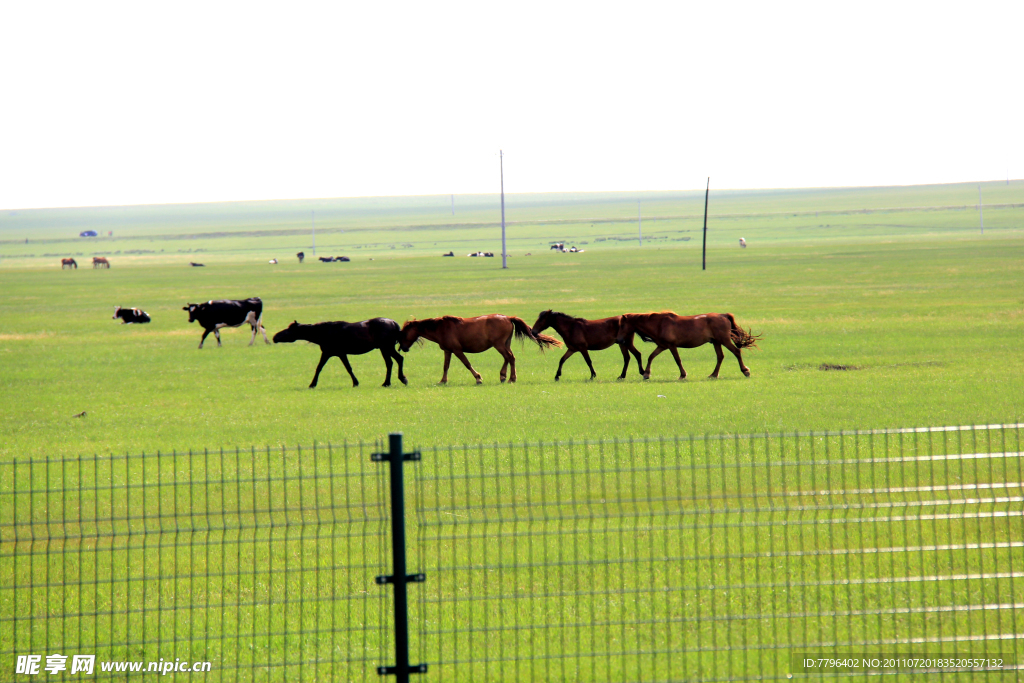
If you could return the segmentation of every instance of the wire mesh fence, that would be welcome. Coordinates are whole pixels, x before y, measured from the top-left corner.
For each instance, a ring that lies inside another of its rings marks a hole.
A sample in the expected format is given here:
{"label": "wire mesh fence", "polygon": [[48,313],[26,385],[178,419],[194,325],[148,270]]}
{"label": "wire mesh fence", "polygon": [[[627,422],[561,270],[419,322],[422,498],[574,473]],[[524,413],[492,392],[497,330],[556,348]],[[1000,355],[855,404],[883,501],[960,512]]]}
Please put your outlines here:
{"label": "wire mesh fence", "polygon": [[[1024,637],[1024,537],[1020,430],[998,429],[752,436],[442,448],[423,451],[423,471],[416,475],[416,566],[429,577],[418,593],[415,646],[438,680],[555,681],[785,680],[805,676],[902,673],[901,680],[969,680],[988,667],[988,680],[1018,680]],[[823,670],[822,658],[844,659]]]}
{"label": "wire mesh fence", "polygon": [[[897,673],[899,680],[972,680],[985,670],[985,680],[1018,680],[1024,659],[1024,504],[1021,424],[1007,427],[546,443],[421,449],[422,460],[406,463],[408,571],[426,574],[426,582],[409,585],[411,662],[430,665],[416,680],[612,681],[759,680]],[[79,680],[74,657],[92,655],[96,680],[131,679],[129,667],[208,665],[203,681],[373,681],[394,656],[392,591],[374,580],[391,569],[388,469],[370,458],[384,444],[305,447],[0,462],[0,672],[0,679],[31,680],[31,666],[50,680]],[[824,658],[839,659],[844,666],[821,667]]]}
{"label": "wire mesh fence", "polygon": [[76,680],[91,672],[95,680],[125,680],[133,671],[179,673],[194,666],[209,681],[280,681],[373,680],[387,639],[385,593],[372,587],[372,578],[384,562],[389,514],[378,468],[369,461],[369,447],[361,444],[289,449],[195,451],[57,460],[21,459],[0,464],[0,649],[4,680],[29,679],[34,671],[50,680]]}

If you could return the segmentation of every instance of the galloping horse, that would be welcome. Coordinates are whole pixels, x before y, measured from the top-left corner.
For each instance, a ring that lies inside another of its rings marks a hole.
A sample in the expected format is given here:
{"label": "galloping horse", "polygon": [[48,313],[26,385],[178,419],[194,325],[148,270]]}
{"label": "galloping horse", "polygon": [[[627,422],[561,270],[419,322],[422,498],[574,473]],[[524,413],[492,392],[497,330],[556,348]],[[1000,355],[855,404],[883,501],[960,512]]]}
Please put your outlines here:
{"label": "galloping horse", "polygon": [[477,385],[482,383],[481,375],[473,368],[465,353],[480,353],[494,347],[502,356],[505,361],[500,372],[500,382],[506,381],[506,370],[511,365],[510,383],[517,380],[515,358],[511,350],[511,341],[513,336],[521,340],[529,339],[543,349],[548,346],[561,346],[561,342],[547,335],[535,334],[521,318],[496,314],[476,317],[462,318],[451,316],[419,320],[412,320],[405,323],[397,341],[402,351],[408,352],[412,344],[421,338],[436,342],[445,352],[443,376],[439,383],[447,383],[449,366],[452,354],[456,355],[476,379]]}
{"label": "galloping horse", "polygon": [[398,363],[398,379],[404,384],[408,383],[403,371],[403,358],[394,349],[400,330],[398,323],[388,318],[375,318],[355,323],[341,321],[301,324],[296,321],[273,336],[274,343],[287,343],[303,340],[320,345],[322,355],[309,388],[316,388],[320,373],[330,357],[336,356],[340,358],[351,377],[354,388],[359,385],[346,355],[360,355],[376,349],[380,350],[386,365],[386,377],[382,387],[391,386],[392,358]]}
{"label": "galloping horse", "polygon": [[72,258],[62,258],[62,269],[68,268],[69,269],[77,269],[77,262]]}
{"label": "galloping horse", "polygon": [[[591,379],[597,378],[588,351],[606,349],[616,343],[620,325],[620,316],[594,320],[573,317],[550,309],[540,313],[532,329],[534,334],[538,334],[549,327],[554,328],[562,338],[567,349],[560,361],[555,377],[555,381],[559,380],[564,362],[576,352],[581,353],[591,371]],[[643,366],[641,356],[634,344],[634,336],[632,332],[622,339],[620,347],[624,363],[619,379],[625,379],[630,359],[630,352],[635,357],[640,374],[643,375]]]}
{"label": "galloping horse", "polygon": [[726,313],[721,314],[711,313],[694,316],[680,316],[669,310],[660,313],[622,314],[617,342],[622,344],[633,331],[647,342],[655,342],[658,348],[650,355],[643,377],[649,380],[652,360],[665,349],[670,350],[680,370],[680,379],[684,379],[686,375],[676,348],[695,348],[709,342],[714,345],[717,357],[717,363],[709,378],[717,378],[724,356],[722,346],[726,347],[736,356],[741,370],[745,376],[750,377],[750,369],[742,363],[741,348],[757,347],[756,343],[762,336],[748,333],[737,325],[732,314]]}
{"label": "galloping horse", "polygon": [[104,257],[93,257],[93,268],[105,268],[109,269],[110,265],[109,261]]}

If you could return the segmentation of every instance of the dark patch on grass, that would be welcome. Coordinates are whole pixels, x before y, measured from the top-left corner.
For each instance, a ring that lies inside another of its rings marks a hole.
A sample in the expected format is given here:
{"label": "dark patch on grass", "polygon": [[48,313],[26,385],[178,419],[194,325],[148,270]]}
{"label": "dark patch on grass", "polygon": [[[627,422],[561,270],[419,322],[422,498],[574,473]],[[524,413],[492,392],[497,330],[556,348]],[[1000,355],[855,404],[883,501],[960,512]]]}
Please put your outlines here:
{"label": "dark patch on grass", "polygon": [[862,366],[849,365],[839,364],[823,363],[818,366],[818,370],[829,371],[834,370],[839,371],[860,370]]}

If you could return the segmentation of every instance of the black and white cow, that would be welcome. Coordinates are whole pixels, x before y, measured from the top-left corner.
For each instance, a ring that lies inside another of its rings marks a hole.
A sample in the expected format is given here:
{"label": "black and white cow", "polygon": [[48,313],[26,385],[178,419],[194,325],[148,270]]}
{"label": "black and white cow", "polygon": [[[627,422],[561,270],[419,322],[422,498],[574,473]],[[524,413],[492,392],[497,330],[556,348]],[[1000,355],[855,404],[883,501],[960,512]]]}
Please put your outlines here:
{"label": "black and white cow", "polygon": [[113,319],[121,319],[122,324],[144,323],[148,323],[152,320],[147,313],[137,308],[124,308],[119,306],[115,306]]}
{"label": "black and white cow", "polygon": [[244,300],[219,300],[198,304],[189,304],[182,309],[189,312],[189,322],[198,321],[205,330],[203,334],[198,348],[202,349],[203,343],[210,332],[214,332],[219,348],[221,344],[219,329],[225,327],[237,327],[248,322],[252,329],[252,336],[249,346],[254,343],[257,331],[261,332],[266,343],[270,344],[261,320],[262,310],[262,301],[257,297]]}

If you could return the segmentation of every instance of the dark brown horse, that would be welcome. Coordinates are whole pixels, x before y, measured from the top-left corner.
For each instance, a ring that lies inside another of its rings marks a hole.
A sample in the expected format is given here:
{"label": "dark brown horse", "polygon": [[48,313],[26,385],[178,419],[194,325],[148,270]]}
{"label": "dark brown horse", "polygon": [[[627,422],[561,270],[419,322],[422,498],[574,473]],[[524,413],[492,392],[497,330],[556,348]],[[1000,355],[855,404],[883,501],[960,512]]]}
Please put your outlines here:
{"label": "dark brown horse", "polygon": [[72,258],[62,258],[62,269],[68,268],[69,269],[77,269],[77,262]]}
{"label": "dark brown horse", "polygon": [[694,316],[680,316],[669,310],[660,313],[626,314],[621,317],[618,343],[624,343],[629,334],[634,332],[647,342],[655,342],[658,348],[650,355],[643,377],[649,380],[652,360],[666,349],[670,350],[680,370],[680,379],[684,379],[686,375],[676,348],[695,348],[709,342],[714,345],[717,357],[717,363],[709,378],[717,378],[724,356],[722,345],[736,356],[741,370],[745,376],[750,377],[750,369],[742,362],[741,349],[750,347],[757,348],[756,342],[762,337],[748,333],[737,325],[732,314],[726,313],[721,314],[711,313]]}
{"label": "dark brown horse", "polygon": [[[550,309],[540,313],[532,329],[534,334],[538,334],[549,327],[553,328],[562,338],[567,349],[560,361],[555,377],[556,382],[560,378],[564,362],[575,353],[580,352],[591,371],[591,379],[597,377],[588,351],[604,350],[616,343],[620,325],[620,316],[594,320],[573,317]],[[630,352],[635,357],[640,375],[644,375],[641,356],[634,344],[634,336],[631,332],[623,340],[620,347],[624,363],[619,379],[625,378],[630,359]]]}
{"label": "dark brown horse", "polygon": [[561,346],[561,342],[546,335],[535,335],[522,318],[494,314],[470,318],[447,316],[406,322],[401,331],[398,342],[401,349],[407,352],[413,343],[422,338],[437,343],[445,353],[443,377],[439,382],[446,383],[452,354],[456,355],[476,379],[477,384],[482,383],[481,375],[473,368],[465,353],[480,353],[494,347],[502,356],[505,361],[500,372],[500,381],[505,382],[507,368],[511,365],[510,383],[517,380],[515,358],[511,350],[511,341],[513,336],[521,340],[529,339],[543,349],[548,346]]}
{"label": "dark brown horse", "polygon": [[408,383],[403,371],[403,357],[394,349],[400,330],[397,322],[386,318],[376,318],[355,323],[341,321],[312,324],[300,324],[296,321],[273,336],[274,343],[287,343],[302,340],[317,344],[321,349],[321,357],[309,388],[316,388],[320,373],[330,357],[336,356],[340,358],[351,377],[354,388],[358,383],[346,355],[360,355],[376,349],[380,350],[386,365],[386,377],[382,386],[387,387],[391,385],[392,359],[398,363],[398,378],[404,385]]}

